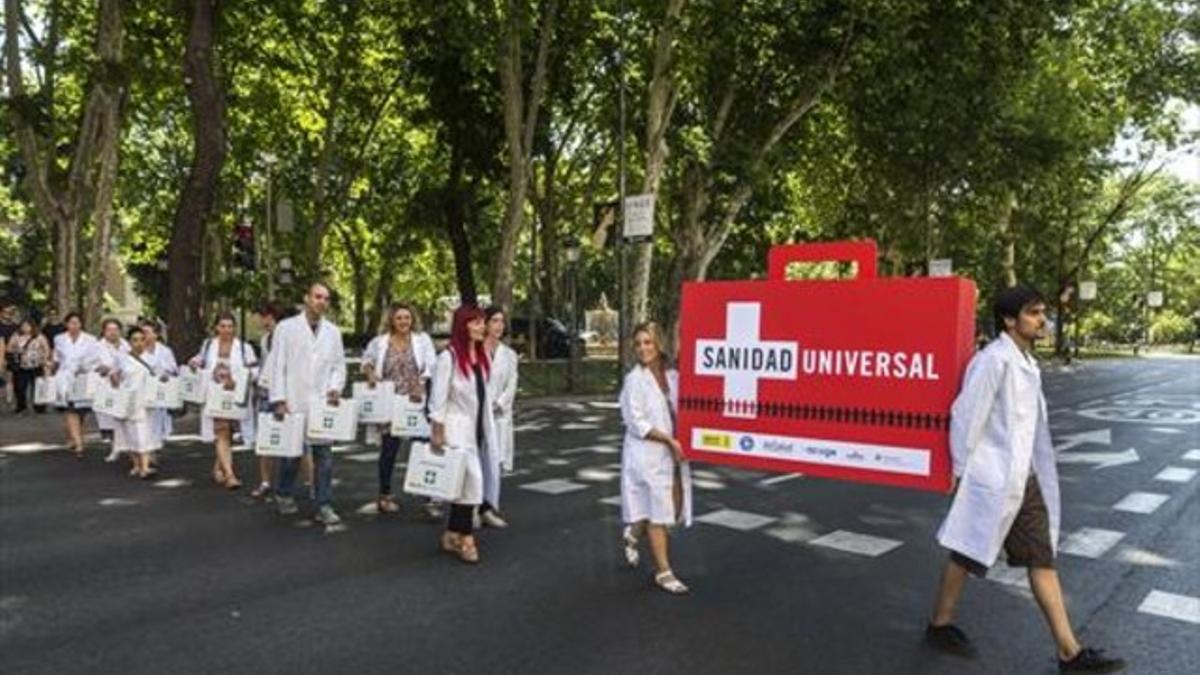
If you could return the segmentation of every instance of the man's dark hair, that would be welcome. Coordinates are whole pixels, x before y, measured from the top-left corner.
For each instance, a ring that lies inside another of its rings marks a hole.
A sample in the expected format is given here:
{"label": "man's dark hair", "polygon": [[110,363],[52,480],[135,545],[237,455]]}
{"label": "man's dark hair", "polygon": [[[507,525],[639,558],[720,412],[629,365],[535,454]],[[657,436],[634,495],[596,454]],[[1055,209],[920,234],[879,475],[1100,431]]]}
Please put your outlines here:
{"label": "man's dark hair", "polygon": [[1006,330],[1005,318],[1017,320],[1022,310],[1034,304],[1045,304],[1045,298],[1038,290],[1027,284],[1018,284],[1014,286],[1002,289],[996,296],[993,303],[993,313],[997,334],[1002,333]]}
{"label": "man's dark hair", "polygon": [[269,301],[260,306],[257,313],[261,316],[271,316],[277,321],[281,320],[285,315],[284,308],[278,303],[274,301]]}

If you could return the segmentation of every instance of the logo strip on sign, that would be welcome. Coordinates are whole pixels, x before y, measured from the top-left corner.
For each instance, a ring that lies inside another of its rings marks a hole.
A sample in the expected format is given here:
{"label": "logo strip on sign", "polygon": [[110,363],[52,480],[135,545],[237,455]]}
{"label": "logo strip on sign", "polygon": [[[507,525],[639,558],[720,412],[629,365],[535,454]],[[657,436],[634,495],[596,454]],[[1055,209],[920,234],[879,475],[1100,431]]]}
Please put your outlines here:
{"label": "logo strip on sign", "polygon": [[739,431],[704,428],[693,428],[692,433],[692,447],[696,450],[714,452],[738,452],[762,457],[889,473],[928,477],[930,473],[931,450],[874,444],[817,439]]}
{"label": "logo strip on sign", "polygon": [[695,397],[681,398],[679,404],[681,410],[704,412],[720,412],[727,408],[732,408],[738,411],[745,410],[747,414],[764,417],[873,426],[894,427],[942,431],[949,429],[949,418],[946,414],[893,410],[812,405],[792,402],[757,402],[729,401],[717,398]]}

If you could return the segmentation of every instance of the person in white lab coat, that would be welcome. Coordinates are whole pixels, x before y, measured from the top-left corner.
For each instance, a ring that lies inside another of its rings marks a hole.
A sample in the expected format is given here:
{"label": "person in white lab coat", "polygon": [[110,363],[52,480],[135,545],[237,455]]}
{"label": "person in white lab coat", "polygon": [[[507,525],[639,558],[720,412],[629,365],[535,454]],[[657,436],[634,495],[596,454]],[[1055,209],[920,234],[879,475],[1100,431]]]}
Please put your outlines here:
{"label": "person in white lab coat", "polygon": [[[362,356],[362,370],[370,386],[393,386],[397,395],[408,397],[413,404],[423,404],[427,396],[427,385],[432,376],[437,354],[431,338],[425,333],[415,329],[415,314],[410,304],[396,303],[390,307],[386,322],[387,331],[371,340]],[[394,437],[388,428],[383,428],[380,453],[378,461],[378,485],[377,510],[382,514],[399,512],[399,507],[392,495],[392,479],[397,456],[401,450],[410,451],[412,439]]]}
{"label": "person in white lab coat", "polygon": [[[258,311],[261,333],[259,344],[260,366],[256,389],[257,407],[259,412],[271,412],[269,379],[273,366],[271,357],[274,340],[274,331],[279,321],[285,318],[285,309],[276,302],[267,302]],[[250,495],[257,499],[264,499],[271,494],[277,465],[272,456],[260,455],[258,461],[260,484]],[[313,481],[313,469],[311,457],[307,454],[302,457],[302,468],[307,484],[311,485]]]}
{"label": "person in white lab coat", "polygon": [[[171,348],[159,341],[160,323],[151,319],[144,319],[138,323],[144,340],[144,345],[141,358],[151,369],[153,376],[164,382],[179,374],[179,366],[175,355]],[[154,408],[147,411],[149,427],[159,450],[173,430],[173,423],[169,409]]]}
{"label": "person in white lab coat", "polygon": [[995,300],[993,312],[1000,336],[973,357],[951,411],[950,445],[955,479],[953,504],[938,533],[938,542],[951,552],[942,574],[933,616],[926,629],[926,644],[948,653],[972,659],[977,652],[966,634],[953,624],[954,612],[969,574],[984,576],[1003,548],[1010,566],[1027,568],[1030,586],[1057,645],[1061,672],[1116,672],[1125,663],[1079,643],[1071,627],[1054,561],[1060,525],[1060,501],[1055,455],[1048,429],[1047,411],[1039,370],[1031,353],[1035,342],[1046,333],[1045,301],[1035,289],[1022,285],[1002,290]]}
{"label": "person in white lab coat", "polygon": [[127,333],[130,350],[117,357],[112,375],[114,385],[129,389],[134,397],[134,414],[126,419],[114,420],[114,449],[120,453],[129,453],[131,461],[131,476],[147,479],[155,475],[158,471],[151,466],[151,454],[162,447],[162,439],[152,428],[152,411],[145,408],[146,381],[155,376],[153,367],[147,360],[145,335],[141,326],[134,326]]}
{"label": "person in white lab coat", "polygon": [[52,362],[48,369],[54,377],[59,410],[63,413],[67,430],[69,447],[77,459],[82,460],[84,454],[83,421],[90,408],[90,401],[71,401],[70,396],[72,382],[77,375],[85,374],[102,365],[103,356],[97,340],[91,335],[82,331],[82,320],[78,313],[72,312],[67,314],[64,320],[65,331],[55,336]]}
{"label": "person in white lab coat", "polygon": [[[202,382],[215,382],[230,390],[236,389],[235,381],[247,381],[247,391],[256,374],[257,358],[252,349],[235,336],[236,321],[230,312],[222,312],[217,318],[215,325],[215,335],[203,343],[199,352],[189,360],[189,367],[194,371],[203,371]],[[234,427],[236,423],[245,442],[253,442],[255,430],[256,412],[248,400],[243,404],[244,411],[240,420],[216,419],[201,412],[201,436],[204,441],[214,442],[213,481],[233,492],[242,485],[236,474],[232,454]]]}
{"label": "person in white lab coat", "polygon": [[625,557],[631,568],[639,564],[638,540],[643,533],[648,535],[656,570],[654,581],[662,589],[674,594],[684,594],[689,590],[674,574],[670,565],[668,547],[668,528],[680,524],[691,525],[692,501],[690,468],[675,434],[675,419],[678,397],[678,373],[668,365],[660,329],[654,322],[636,325],[632,333],[633,349],[637,363],[625,377],[620,396],[620,403],[625,432],[622,454],[621,487],[622,518],[626,525],[623,535]]}
{"label": "person in white lab coat", "polygon": [[491,457],[496,447],[493,407],[488,394],[489,359],[484,345],[486,326],[483,311],[473,305],[463,305],[456,310],[453,317],[450,347],[440,354],[435,368],[430,402],[431,444],[434,449],[450,448],[466,453],[466,470],[461,493],[451,504],[447,527],[441,538],[441,549],[457,555],[465,563],[478,563],[479,557],[473,523],[476,507],[485,512],[490,509],[484,494],[484,466],[492,462]]}
{"label": "person in white lab coat", "polygon": [[[97,370],[100,374],[107,377],[129,351],[130,345],[122,335],[122,325],[120,321],[114,318],[107,318],[102,322],[100,338],[98,342],[99,352],[99,358]],[[95,416],[102,439],[110,445],[110,452],[105,461],[111,463],[117,461],[121,453],[117,449],[113,442],[114,434],[118,421],[109,415],[97,412]]]}
{"label": "person in white lab coat", "polygon": [[514,430],[513,411],[518,382],[518,354],[501,340],[507,329],[506,314],[501,307],[493,306],[485,310],[487,336],[485,344],[491,366],[491,371],[488,383],[495,421],[497,449],[490,454],[491,466],[484,466],[484,483],[485,500],[494,508],[481,512],[481,522],[491,527],[507,528],[507,522],[499,513],[502,472],[512,472],[514,465]]}
{"label": "person in white lab coat", "polygon": [[[330,290],[324,283],[316,282],[311,284],[305,296],[303,312],[279,323],[274,332],[272,351],[272,369],[269,375],[270,400],[277,418],[292,413],[306,414],[324,399],[331,404],[339,404],[346,379],[346,363],[341,333],[336,325],[324,318],[329,306]],[[330,444],[305,442],[305,453],[311,453],[315,467],[317,515],[316,519],[327,526],[338,524],[341,520],[332,506],[332,449]],[[280,514],[289,515],[298,511],[293,495],[293,491],[299,459],[281,459],[278,486],[277,507]]]}

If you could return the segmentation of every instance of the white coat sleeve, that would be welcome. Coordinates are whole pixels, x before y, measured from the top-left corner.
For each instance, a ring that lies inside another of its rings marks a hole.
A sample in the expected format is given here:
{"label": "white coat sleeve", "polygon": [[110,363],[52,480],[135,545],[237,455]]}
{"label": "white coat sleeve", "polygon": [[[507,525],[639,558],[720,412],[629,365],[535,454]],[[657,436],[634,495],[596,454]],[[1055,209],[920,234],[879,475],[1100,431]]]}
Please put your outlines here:
{"label": "white coat sleeve", "polygon": [[999,392],[1005,366],[1003,359],[981,353],[969,366],[961,389],[951,408],[950,443],[954,476],[961,477],[966,468],[971,452],[977,447]]}
{"label": "white coat sleeve", "polygon": [[433,423],[445,424],[446,410],[454,367],[453,359],[450,351],[446,350],[439,356],[433,369],[432,386],[429,408],[429,417]]}
{"label": "white coat sleeve", "polygon": [[372,371],[377,379],[382,379],[382,374],[377,366],[379,357],[379,353],[382,348],[383,336],[375,336],[368,344],[361,357],[363,366]]}
{"label": "white coat sleeve", "polygon": [[637,438],[646,438],[653,428],[646,410],[645,402],[635,378],[635,374],[631,372],[626,378],[620,396],[620,405],[624,424]]}
{"label": "white coat sleeve", "polygon": [[290,339],[285,324],[281,323],[274,331],[272,350],[269,359],[271,369],[269,375],[269,397],[272,404],[286,401],[287,394],[285,376],[285,365],[287,361],[286,355],[290,348]]}
{"label": "white coat sleeve", "polygon": [[422,380],[427,381],[431,379],[434,375],[434,371],[437,365],[438,356],[432,340],[427,333],[422,333],[417,345],[420,351],[421,365],[421,372],[420,376]]}
{"label": "white coat sleeve", "polygon": [[330,388],[335,390],[340,394],[345,386],[347,375],[345,352],[342,337],[340,331],[335,331],[334,351],[333,358],[331,365],[330,382]]}
{"label": "white coat sleeve", "polygon": [[163,351],[160,358],[164,373],[173,376],[178,375],[179,371],[178,363],[172,350],[168,347],[164,345],[158,345]]}
{"label": "white coat sleeve", "polygon": [[510,374],[505,383],[503,388],[499,393],[497,399],[497,403],[507,414],[512,412],[518,385],[518,363],[515,355],[508,358],[511,364],[510,369]]}

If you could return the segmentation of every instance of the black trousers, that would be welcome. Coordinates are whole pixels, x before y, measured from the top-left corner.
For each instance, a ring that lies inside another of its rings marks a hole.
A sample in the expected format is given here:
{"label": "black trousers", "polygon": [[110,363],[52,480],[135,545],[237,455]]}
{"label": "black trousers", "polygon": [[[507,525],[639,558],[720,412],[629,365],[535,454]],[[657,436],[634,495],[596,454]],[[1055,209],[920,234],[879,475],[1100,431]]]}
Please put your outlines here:
{"label": "black trousers", "polygon": [[451,504],[450,509],[447,529],[452,532],[462,535],[471,535],[473,531],[473,524],[474,506],[462,504]]}
{"label": "black trousers", "polygon": [[[25,410],[28,406],[36,380],[41,369],[18,369],[13,371],[14,381],[14,391],[17,412]],[[35,405],[34,408],[37,412],[45,412],[45,405]]]}

